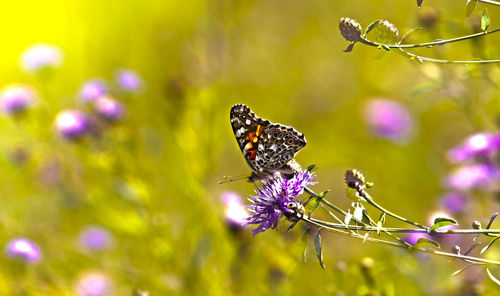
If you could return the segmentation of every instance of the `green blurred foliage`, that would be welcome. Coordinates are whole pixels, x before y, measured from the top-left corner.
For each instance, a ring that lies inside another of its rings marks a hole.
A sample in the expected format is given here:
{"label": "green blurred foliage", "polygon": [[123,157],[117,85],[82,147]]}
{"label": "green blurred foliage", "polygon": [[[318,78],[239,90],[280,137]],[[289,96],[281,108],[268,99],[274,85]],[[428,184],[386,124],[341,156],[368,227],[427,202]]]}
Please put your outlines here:
{"label": "green blurred foliage", "polygon": [[[225,175],[246,175],[250,172],[235,142],[229,122],[229,108],[236,103],[246,103],[261,117],[292,126],[305,134],[309,144],[296,157],[302,165],[317,164],[318,191],[330,189],[327,199],[346,208],[352,202],[344,196],[343,172],[356,167],[377,185],[370,192],[380,203],[406,217],[425,223],[433,210],[439,210],[439,196],[446,192],[442,181],[451,167],[444,156],[447,150],[475,131],[496,131],[499,102],[499,66],[440,66],[416,63],[401,56],[358,45],[350,54],[342,52],[348,45],[338,33],[338,20],[345,16],[356,18],[364,27],[376,19],[388,19],[402,33],[421,25],[427,28],[413,35],[412,43],[473,33],[484,4],[466,21],[464,17],[465,5],[460,1],[426,1],[418,11],[415,1],[337,1],[315,0],[229,1],[32,1],[3,4],[0,13],[2,45],[0,60],[0,84],[19,82],[31,84],[40,92],[39,102],[20,119],[0,118],[0,179],[2,186],[0,242],[4,245],[14,237],[28,237],[40,246],[43,260],[18,271],[4,255],[0,260],[0,295],[73,295],[79,275],[87,271],[101,271],[113,281],[113,295],[131,295],[136,288],[154,295],[303,295],[459,295],[469,288],[487,296],[497,289],[480,270],[473,268],[451,279],[450,274],[462,265],[458,262],[420,256],[327,233],[322,234],[325,271],[317,264],[311,235],[304,264],[301,223],[289,234],[284,221],[281,232],[267,231],[253,238],[249,229],[235,234],[225,223],[221,193],[231,190],[247,197],[255,187],[244,181],[216,184]],[[99,76],[111,84],[115,69],[123,67],[135,70],[145,79],[146,91],[136,95],[115,94],[127,107],[126,119],[101,131],[100,136],[65,142],[54,133],[54,116],[63,108],[87,108],[76,100],[80,86],[86,81]],[[399,144],[373,136],[364,124],[363,105],[372,98],[387,98],[404,103],[414,115],[418,130],[411,141]],[[25,48],[40,41],[62,47],[65,57],[62,67],[34,75],[22,73],[18,58]],[[415,50],[446,58],[498,58],[500,43],[496,35],[485,38],[437,48]],[[112,249],[92,252],[82,250],[78,240],[81,229],[88,225],[100,225],[112,232],[114,243]],[[491,195],[476,194],[469,211],[457,219],[461,225],[469,225],[475,218],[484,221],[499,207]],[[499,9],[488,6],[492,29],[498,23]],[[479,277],[477,287],[468,282]],[[428,13],[438,18],[433,24]]]}

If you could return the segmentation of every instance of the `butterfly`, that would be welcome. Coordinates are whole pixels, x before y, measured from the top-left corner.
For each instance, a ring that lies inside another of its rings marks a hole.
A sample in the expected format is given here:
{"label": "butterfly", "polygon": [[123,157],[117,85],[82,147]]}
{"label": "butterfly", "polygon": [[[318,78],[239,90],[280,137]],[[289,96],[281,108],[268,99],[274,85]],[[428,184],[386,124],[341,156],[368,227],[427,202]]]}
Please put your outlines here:
{"label": "butterfly", "polygon": [[293,174],[297,169],[298,164],[292,158],[307,144],[304,135],[292,127],[276,123],[272,123],[257,116],[245,104],[237,104],[232,107],[230,113],[230,120],[235,137],[246,161],[252,170],[252,174],[249,178],[249,182],[261,181],[271,177],[277,172],[288,174]]}

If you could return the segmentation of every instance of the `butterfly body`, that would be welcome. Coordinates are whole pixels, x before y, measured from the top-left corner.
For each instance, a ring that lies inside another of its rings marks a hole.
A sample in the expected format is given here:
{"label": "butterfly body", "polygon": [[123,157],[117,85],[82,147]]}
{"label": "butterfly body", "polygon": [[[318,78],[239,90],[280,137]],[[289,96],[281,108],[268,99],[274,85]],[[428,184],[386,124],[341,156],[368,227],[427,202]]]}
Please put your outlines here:
{"label": "butterfly body", "polygon": [[255,115],[246,105],[239,104],[232,106],[230,114],[230,118],[233,131],[239,146],[248,164],[253,171],[249,181],[253,182],[271,177],[276,172],[280,172],[286,174],[290,174],[294,172],[293,163],[293,158],[297,152],[307,144],[304,135],[296,130],[292,127],[270,122]]}

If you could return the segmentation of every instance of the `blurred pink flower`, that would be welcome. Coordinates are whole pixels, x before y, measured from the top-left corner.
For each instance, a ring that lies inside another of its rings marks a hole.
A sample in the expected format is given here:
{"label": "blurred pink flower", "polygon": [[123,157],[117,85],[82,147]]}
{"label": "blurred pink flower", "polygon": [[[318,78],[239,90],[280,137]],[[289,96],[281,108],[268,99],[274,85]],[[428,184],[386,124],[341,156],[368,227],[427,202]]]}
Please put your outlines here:
{"label": "blurred pink flower", "polygon": [[376,99],[368,102],[365,107],[365,120],[371,130],[375,135],[393,140],[403,140],[409,137],[414,128],[414,124],[413,119],[406,106],[398,102],[384,99]]}

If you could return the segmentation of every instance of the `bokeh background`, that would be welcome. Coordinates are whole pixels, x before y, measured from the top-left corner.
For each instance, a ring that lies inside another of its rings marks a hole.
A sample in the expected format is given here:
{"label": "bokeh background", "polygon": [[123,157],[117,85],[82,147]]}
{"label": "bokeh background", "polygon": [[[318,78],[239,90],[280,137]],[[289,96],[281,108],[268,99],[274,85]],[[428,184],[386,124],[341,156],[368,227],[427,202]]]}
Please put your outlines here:
{"label": "bokeh background", "polygon": [[[340,17],[354,17],[364,27],[376,19],[387,19],[399,29],[400,35],[416,27],[424,27],[408,41],[421,42],[478,33],[481,11],[488,6],[492,29],[497,27],[500,9],[480,3],[471,18],[465,19],[465,1],[426,1],[420,10],[414,1],[342,1],[310,0],[112,1],[28,1],[3,3],[0,12],[1,41],[0,74],[4,115],[0,118],[0,179],[1,183],[0,242],[5,250],[0,259],[0,295],[301,295],[493,295],[498,289],[480,268],[472,267],[457,276],[450,275],[464,264],[456,260],[421,256],[332,234],[322,234],[326,269],[319,267],[311,238],[305,241],[308,250],[304,257],[303,224],[287,234],[285,220],[278,231],[267,231],[252,238],[250,227],[239,227],[228,221],[228,198],[245,200],[256,187],[244,181],[217,184],[225,176],[244,176],[251,173],[235,141],[229,121],[229,110],[234,103],[246,103],[256,114],[268,120],[293,126],[306,135],[308,144],[295,158],[303,165],[317,164],[317,192],[329,189],[328,200],[346,209],[353,202],[345,197],[344,170],[357,167],[376,185],[370,192],[381,205],[417,222],[426,223],[439,211],[456,219],[467,229],[475,219],[486,223],[498,207],[495,182],[465,186],[450,185],[449,176],[462,166],[450,160],[449,151],[477,132],[495,133],[498,128],[500,69],[497,65],[470,66],[419,64],[397,54],[358,44],[351,53],[342,52],[349,44],[338,31]],[[484,38],[413,52],[446,59],[500,58],[499,37],[493,34]],[[446,251],[456,243],[467,249],[473,237],[438,238]],[[9,95],[21,100],[20,107],[4,98]],[[493,249],[485,257],[498,260],[500,254]],[[402,226],[390,218],[387,225]],[[379,213],[369,209],[375,219]]]}

